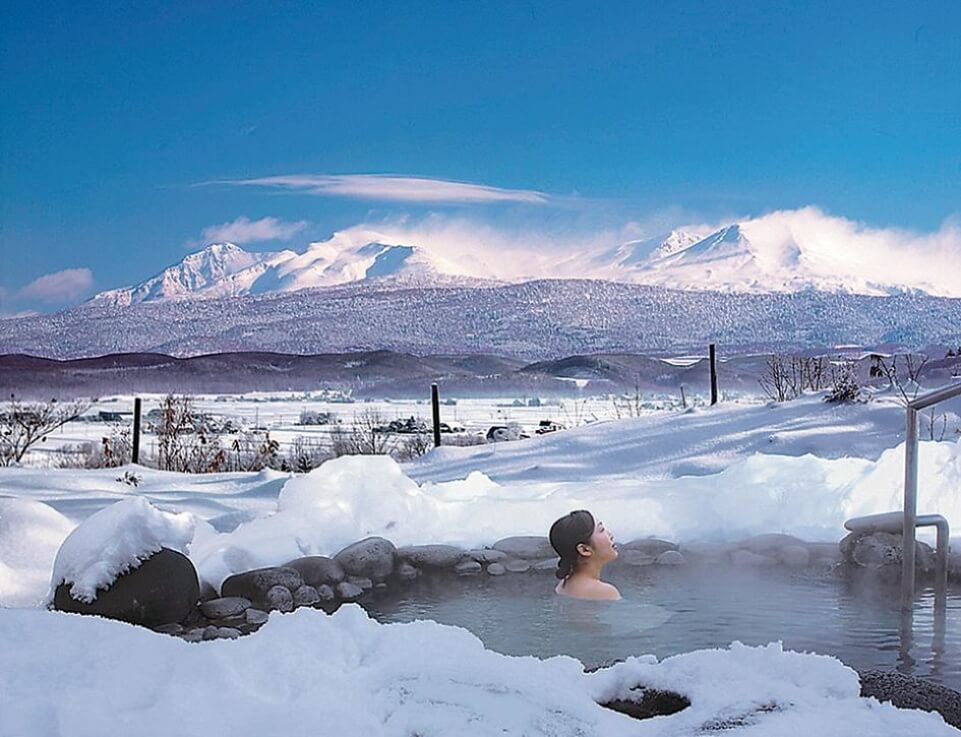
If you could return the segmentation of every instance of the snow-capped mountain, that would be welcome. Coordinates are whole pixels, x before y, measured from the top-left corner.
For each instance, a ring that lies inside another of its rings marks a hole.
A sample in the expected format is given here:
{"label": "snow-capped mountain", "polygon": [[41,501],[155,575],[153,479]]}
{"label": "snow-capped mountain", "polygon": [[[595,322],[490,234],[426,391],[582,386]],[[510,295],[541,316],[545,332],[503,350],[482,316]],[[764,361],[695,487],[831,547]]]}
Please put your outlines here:
{"label": "snow-capped mountain", "polygon": [[285,251],[252,254],[230,243],[212,245],[136,286],[100,293],[93,301],[122,305],[150,302],[285,292],[387,279],[413,286],[468,285],[477,281],[517,283],[539,279],[593,279],[693,291],[739,293],[791,293],[809,290],[879,296],[915,291],[943,297],[961,297],[961,250],[951,229],[930,236],[871,229],[854,222],[829,216],[812,207],[778,212],[713,229],[705,226],[683,227],[657,237],[633,240],[603,248],[528,249],[523,242],[492,247],[478,237],[470,243],[446,243],[436,238],[423,244],[416,235],[378,232],[359,225],[337,233],[326,241],[310,243],[303,252]]}
{"label": "snow-capped mountain", "polygon": [[297,255],[292,251],[258,253],[248,252],[233,243],[219,243],[210,245],[198,252],[189,255],[180,262],[135,286],[115,289],[97,294],[92,301],[121,306],[149,302],[234,296],[249,293],[253,284],[276,265]]}
{"label": "snow-capped mountain", "polygon": [[337,234],[329,240],[310,244],[303,254],[288,250],[253,254],[232,243],[211,244],[138,285],[99,293],[91,301],[121,306],[140,303],[192,299],[203,299],[291,291],[314,287],[328,287],[371,279],[442,280],[450,281],[450,277],[472,277],[466,270],[417,246],[360,240],[354,234]]}

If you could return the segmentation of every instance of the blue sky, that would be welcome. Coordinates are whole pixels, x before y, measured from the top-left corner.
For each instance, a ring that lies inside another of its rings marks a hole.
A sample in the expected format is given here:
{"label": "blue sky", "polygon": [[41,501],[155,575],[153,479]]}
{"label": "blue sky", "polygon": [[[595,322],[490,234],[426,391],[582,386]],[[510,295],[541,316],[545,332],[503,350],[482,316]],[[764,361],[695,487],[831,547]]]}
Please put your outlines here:
{"label": "blue sky", "polygon": [[[253,250],[296,248],[358,222],[443,217],[566,234],[587,233],[629,222],[709,221],[808,205],[872,225],[932,231],[961,211],[961,4],[955,0],[925,3],[533,2],[218,3],[15,3],[5,5],[0,22],[0,254],[0,311],[56,309],[103,289],[138,281],[177,260],[229,222]],[[455,188],[437,192],[428,184],[351,176],[384,174],[471,183],[495,189]]]}

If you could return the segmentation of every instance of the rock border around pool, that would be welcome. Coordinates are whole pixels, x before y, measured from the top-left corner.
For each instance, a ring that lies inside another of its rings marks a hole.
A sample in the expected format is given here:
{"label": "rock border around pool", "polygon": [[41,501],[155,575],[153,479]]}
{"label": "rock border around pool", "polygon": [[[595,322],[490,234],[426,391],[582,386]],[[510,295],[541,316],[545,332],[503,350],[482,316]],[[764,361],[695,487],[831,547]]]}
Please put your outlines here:
{"label": "rock border around pool", "polygon": [[[373,592],[404,585],[425,576],[495,577],[554,574],[558,560],[545,536],[515,536],[502,539],[487,548],[466,549],[441,543],[398,547],[384,537],[369,537],[348,545],[333,556],[304,556],[280,565],[239,572],[224,579],[219,590],[204,582],[197,594],[196,572],[187,557],[167,551],[168,557],[182,558],[189,570],[175,583],[151,559],[122,575],[111,587],[98,593],[98,602],[87,608],[66,599],[65,587],[55,605],[57,609],[103,614],[195,641],[235,637],[256,631],[273,611],[288,612],[307,606],[333,612],[343,603],[362,601]],[[618,544],[619,554],[611,569],[721,564],[737,568],[849,576],[865,574],[883,579],[896,577],[900,571],[900,539],[896,536],[879,537],[875,535],[850,535],[838,544],[808,542],[786,534],[757,535],[735,543],[696,543],[679,545],[653,536]],[[186,592],[185,609],[171,617],[169,603],[171,587]],[[930,569],[931,549],[919,542],[918,565],[922,576]],[[949,572],[953,580],[961,577],[961,560],[953,558]],[[144,607],[150,597],[144,592],[155,592],[156,606]],[[124,614],[136,603],[135,615]],[[112,608],[101,612],[109,602]]]}
{"label": "rock border around pool", "polygon": [[[233,574],[223,582],[219,593],[207,587],[198,608],[181,625],[170,625],[161,630],[194,641],[234,637],[256,631],[266,621],[270,611],[289,612],[303,605],[333,612],[343,603],[362,601],[374,591],[401,586],[425,576],[452,575],[464,577],[553,574],[558,560],[546,537],[518,536],[505,538],[488,547],[467,549],[441,543],[397,547],[385,538],[373,536],[350,544],[332,556],[305,556],[280,565]],[[809,543],[788,535],[760,535],[736,543],[719,545],[709,544],[684,546],[654,537],[633,540],[618,546],[619,556],[612,567],[666,567],[710,563],[722,563],[751,568],[784,568],[794,570],[817,565],[820,570],[836,566],[841,557],[835,544]]]}

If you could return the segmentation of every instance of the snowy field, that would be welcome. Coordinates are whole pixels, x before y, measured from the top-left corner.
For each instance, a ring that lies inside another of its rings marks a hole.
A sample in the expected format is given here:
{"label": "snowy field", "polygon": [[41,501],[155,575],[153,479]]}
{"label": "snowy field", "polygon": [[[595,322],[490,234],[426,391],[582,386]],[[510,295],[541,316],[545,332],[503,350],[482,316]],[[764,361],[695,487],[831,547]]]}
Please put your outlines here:
{"label": "snowy field", "polygon": [[[787,532],[809,540],[838,541],[847,517],[900,508],[903,482],[903,407],[883,394],[867,404],[832,406],[815,396],[779,405],[744,403],[686,411],[655,411],[633,420],[595,422],[572,430],[512,443],[435,450],[403,467],[388,458],[345,457],[300,477],[274,472],[193,476],[133,467],[94,471],[0,468],[0,627],[11,667],[0,668],[0,692],[19,708],[0,710],[0,734],[95,734],[111,728],[143,734],[208,734],[217,728],[240,736],[311,729],[324,733],[388,735],[509,734],[579,735],[610,734],[694,735],[710,720],[734,720],[727,734],[920,735],[957,734],[934,715],[902,711],[858,697],[857,675],[832,658],[781,652],[779,646],[694,652],[656,662],[648,656],[587,676],[572,658],[514,658],[492,653],[468,632],[427,622],[404,625],[379,625],[350,605],[330,617],[314,611],[273,616],[260,632],[243,640],[195,645],[118,623],[42,611],[57,550],[70,531],[102,509],[139,532],[128,538],[117,536],[99,556],[77,554],[71,579],[93,590],[136,561],[137,552],[165,543],[187,551],[203,579],[216,586],[230,573],[283,562],[302,555],[330,554],[367,535],[383,535],[398,544],[437,542],[479,547],[510,535],[544,535],[553,519],[575,508],[590,508],[623,540],[653,535],[681,542],[734,540],[766,532]],[[961,530],[961,449],[952,412],[945,441],[921,443],[919,512],[940,512]],[[678,690],[690,696],[693,706],[677,715],[641,723],[597,707],[596,700],[640,683]],[[125,470],[141,478],[136,488],[122,481]],[[56,673],[58,689],[40,687]]]}
{"label": "snowy field", "polygon": [[[327,447],[331,442],[331,432],[334,427],[349,428],[368,417],[375,417],[382,423],[414,417],[430,424],[431,410],[429,399],[336,401],[321,393],[250,393],[238,395],[196,395],[193,400],[196,411],[220,421],[228,420],[238,428],[266,430],[284,448],[299,436]],[[649,415],[676,409],[680,403],[680,396],[646,394],[636,404],[633,396],[616,400],[608,396],[585,396],[578,398],[544,398],[529,396],[507,396],[500,398],[464,398],[442,397],[441,421],[464,429],[460,434],[484,436],[490,426],[515,424],[532,437],[541,421],[551,421],[570,428],[627,415],[638,407],[642,414]],[[56,467],[61,450],[86,443],[98,444],[118,426],[132,424],[134,399],[131,395],[100,398],[83,416],[90,419],[102,412],[120,416],[117,422],[82,420],[68,423],[51,435],[46,442],[29,451],[24,461],[27,466]],[[144,416],[143,452],[149,457],[155,455],[156,437],[150,431],[148,413],[159,408],[163,395],[142,395]],[[303,413],[330,414],[336,421],[335,425],[299,425]],[[759,397],[737,396],[738,404],[755,404],[761,401]],[[689,404],[701,406],[707,402],[704,396],[687,396]],[[226,432],[223,436],[226,444],[237,435]]]}

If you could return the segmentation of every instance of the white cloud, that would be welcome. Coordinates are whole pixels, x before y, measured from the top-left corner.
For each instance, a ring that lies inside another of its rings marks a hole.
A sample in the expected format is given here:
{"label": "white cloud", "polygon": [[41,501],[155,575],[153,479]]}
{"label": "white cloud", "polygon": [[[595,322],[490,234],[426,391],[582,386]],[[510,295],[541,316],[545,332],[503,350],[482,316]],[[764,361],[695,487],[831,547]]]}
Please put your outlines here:
{"label": "white cloud", "polygon": [[246,217],[239,217],[233,221],[207,227],[202,232],[202,243],[229,242],[240,245],[256,242],[275,240],[288,240],[308,226],[307,221],[285,222],[273,217],[266,217],[258,220],[252,221]]}
{"label": "white cloud", "polygon": [[709,224],[680,211],[668,211],[640,221],[625,219],[603,223],[566,219],[555,223],[544,219],[509,225],[470,217],[433,214],[418,219],[406,217],[357,225],[338,232],[338,239],[355,245],[370,241],[416,245],[466,268],[475,275],[508,280],[531,278],[612,278],[646,283],[650,274],[605,267],[620,244],[666,234],[672,228],[704,235],[730,223],[740,223],[755,255],[760,272],[802,279],[810,277],[822,283],[835,283],[858,293],[881,294],[889,288],[921,289],[933,295],[961,297],[961,220],[949,219],[934,232],[923,233],[892,227],[875,227],[826,213],[815,206],[771,212],[757,217],[733,217]]}
{"label": "white cloud", "polygon": [[89,268],[74,268],[43,275],[20,289],[15,296],[19,300],[36,300],[49,303],[55,303],[68,302],[84,296],[93,286],[93,274]]}
{"label": "white cloud", "polygon": [[507,189],[484,185],[431,178],[376,174],[354,174],[350,175],[289,175],[240,180],[210,182],[247,186],[273,187],[298,191],[317,196],[343,196],[370,200],[415,202],[428,204],[447,203],[483,204],[509,202],[533,204],[543,204],[549,201],[548,195],[534,190]]}

